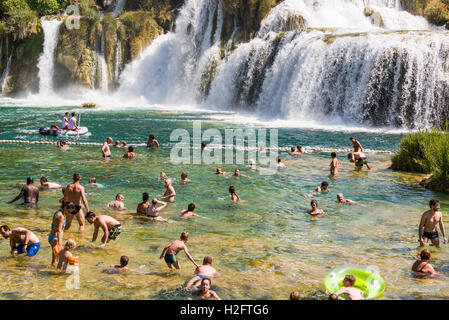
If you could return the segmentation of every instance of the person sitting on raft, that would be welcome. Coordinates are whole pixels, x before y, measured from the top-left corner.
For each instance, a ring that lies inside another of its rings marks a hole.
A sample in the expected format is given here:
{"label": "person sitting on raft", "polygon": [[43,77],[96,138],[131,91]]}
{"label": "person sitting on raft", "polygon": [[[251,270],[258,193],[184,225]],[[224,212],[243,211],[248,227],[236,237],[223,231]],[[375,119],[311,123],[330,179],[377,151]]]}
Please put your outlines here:
{"label": "person sitting on raft", "polygon": [[124,210],[125,208],[123,200],[124,200],[124,197],[121,193],[117,194],[115,200],[108,203],[107,207],[110,208],[121,210]]}
{"label": "person sitting on raft", "polygon": [[[67,130],[76,131],[78,130],[78,128],[76,124],[77,118],[77,116],[75,112],[72,112],[71,116],[68,120],[69,124],[67,128]],[[78,115],[79,117],[79,114]]]}
{"label": "person sitting on raft", "polygon": [[147,210],[149,206],[149,201],[148,203],[149,198],[149,194],[146,192],[145,191],[142,195],[142,202],[138,204],[138,205],[136,210],[137,214],[141,215],[145,215],[147,214]]}
{"label": "person sitting on raft", "polygon": [[58,257],[59,263],[58,261],[57,269],[59,269],[63,271],[66,271],[68,265],[71,264],[73,265],[78,264],[78,257],[74,257],[70,251],[74,249],[76,247],[76,243],[73,239],[69,239],[65,244],[64,247],[60,252]]}
{"label": "person sitting on raft", "polygon": [[353,201],[354,200],[346,199],[344,198],[342,193],[338,193],[337,195],[337,199],[338,203],[342,203],[357,204],[357,202]]}
{"label": "person sitting on raft", "polygon": [[419,259],[413,264],[412,269],[412,270],[416,275],[421,276],[426,276],[428,275],[432,276],[437,274],[433,267],[429,263],[429,262],[431,255],[430,251],[426,248],[421,251],[420,255],[420,259]]}
{"label": "person sitting on raft", "polygon": [[160,256],[161,260],[164,256],[164,259],[168,267],[171,269],[175,268],[179,270],[181,269],[179,262],[177,259],[177,255],[179,251],[183,250],[190,261],[198,268],[199,266],[195,261],[188,251],[186,244],[188,240],[189,236],[189,232],[181,232],[180,240],[176,240],[165,246]]}
{"label": "person sitting on raft", "polygon": [[202,265],[197,267],[195,271],[195,276],[185,284],[187,289],[191,289],[195,287],[199,287],[201,279],[205,278],[209,278],[210,279],[219,275],[217,271],[212,266],[212,259],[210,256],[206,256],[203,260],[203,264]]}
{"label": "person sitting on raft", "polygon": [[327,215],[323,210],[318,208],[318,204],[317,200],[312,200],[311,203],[311,208],[313,209],[307,212],[309,215],[316,216],[323,215],[321,214]]}
{"label": "person sitting on raft", "polygon": [[343,280],[343,284],[344,288],[334,293],[337,297],[343,294],[345,295],[347,299],[352,300],[363,300],[364,298],[364,292],[352,286],[355,284],[356,278],[356,277],[352,275],[345,275],[344,279]]}
{"label": "person sitting on raft", "polygon": [[197,290],[192,293],[192,296],[199,297],[203,300],[207,300],[211,298],[212,297],[217,300],[221,300],[219,296],[217,295],[215,291],[211,290],[210,291],[211,283],[211,279],[209,278],[203,278],[201,281],[201,288]]}
{"label": "person sitting on raft", "polygon": [[18,227],[11,230],[7,225],[0,226],[0,234],[6,239],[10,238],[11,254],[13,257],[17,257],[17,255],[25,253],[25,257],[26,256],[31,258],[37,254],[40,248],[40,243],[38,237],[32,232],[24,228]]}
{"label": "person sitting on raft", "polygon": [[28,177],[27,180],[26,184],[21,190],[19,194],[12,200],[8,202],[6,204],[10,204],[20,199],[23,195],[24,201],[21,205],[32,206],[36,205],[39,200],[39,189],[35,186],[34,185],[34,181],[32,177]]}
{"label": "person sitting on raft", "polygon": [[47,178],[44,176],[40,178],[40,182],[42,190],[43,189],[54,189],[59,188],[62,186],[57,183],[53,182],[48,182]]}
{"label": "person sitting on raft", "polygon": [[317,192],[329,192],[330,190],[328,188],[329,183],[327,181],[323,181],[321,184],[321,186],[316,187],[315,190]]}

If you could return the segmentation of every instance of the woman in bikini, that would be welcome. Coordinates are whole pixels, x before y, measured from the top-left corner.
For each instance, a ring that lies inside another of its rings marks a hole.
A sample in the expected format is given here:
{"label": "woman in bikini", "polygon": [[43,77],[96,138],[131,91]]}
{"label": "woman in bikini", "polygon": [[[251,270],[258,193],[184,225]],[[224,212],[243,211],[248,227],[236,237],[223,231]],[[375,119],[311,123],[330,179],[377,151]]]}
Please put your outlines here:
{"label": "woman in bikini", "polygon": [[423,249],[420,254],[420,259],[419,259],[413,264],[412,269],[412,270],[416,275],[421,276],[425,276],[429,275],[432,276],[437,274],[434,269],[429,263],[429,262],[431,255],[430,251],[427,249]]}

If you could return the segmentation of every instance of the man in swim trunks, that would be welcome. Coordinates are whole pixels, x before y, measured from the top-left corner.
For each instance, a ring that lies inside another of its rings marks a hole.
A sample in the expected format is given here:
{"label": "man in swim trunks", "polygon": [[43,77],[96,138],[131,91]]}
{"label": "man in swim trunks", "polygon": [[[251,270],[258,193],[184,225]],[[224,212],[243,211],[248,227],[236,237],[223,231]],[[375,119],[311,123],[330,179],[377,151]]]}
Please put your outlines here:
{"label": "man in swim trunks", "polygon": [[440,201],[437,199],[432,199],[429,203],[430,209],[422,214],[421,220],[419,226],[418,233],[419,231],[419,242],[423,247],[427,242],[429,238],[433,245],[439,248],[440,243],[439,239],[438,228],[438,224],[443,236],[444,244],[446,244],[447,240],[444,226],[442,213],[439,211],[440,207]]}
{"label": "man in swim trunks", "polygon": [[75,209],[74,203],[68,202],[63,202],[60,209],[53,215],[50,233],[48,237],[48,241],[51,247],[52,251],[52,264],[55,268],[58,263],[58,259],[59,253],[62,249],[63,233],[63,229],[64,231],[66,217],[72,213]]}
{"label": "man in swim trunks", "polygon": [[38,237],[32,232],[24,228],[19,227],[11,230],[7,225],[0,226],[0,234],[6,239],[10,238],[11,254],[14,258],[15,257],[20,254],[25,253],[25,257],[26,256],[31,258],[37,254],[40,248],[40,243]]}
{"label": "man in swim trunks", "polygon": [[198,268],[199,266],[194,260],[188,251],[187,247],[185,243],[188,241],[189,233],[187,232],[182,232],[181,237],[180,235],[180,240],[176,240],[165,246],[160,256],[161,260],[164,256],[164,259],[170,269],[174,267],[179,270],[181,269],[179,262],[177,259],[177,255],[179,251],[183,250],[190,261]]}
{"label": "man in swim trunks", "polygon": [[353,137],[350,137],[350,140],[353,144],[354,152],[360,152],[358,151],[364,152],[364,150],[360,142]]}
{"label": "man in swim trunks", "polygon": [[357,204],[357,202],[353,201],[354,200],[346,199],[344,198],[342,193],[338,193],[337,195],[337,199],[338,203],[342,203]]}
{"label": "man in swim trunks", "polygon": [[156,198],[153,198],[151,204],[147,209],[146,215],[151,218],[155,221],[168,221],[159,216],[159,212],[163,210],[167,205],[167,203],[160,201]]}
{"label": "man in swim trunks", "polygon": [[113,140],[111,137],[108,137],[104,143],[103,144],[102,149],[101,147],[102,154],[104,158],[111,158],[111,154],[109,144],[111,144]]}
{"label": "man in swim trunks", "polygon": [[210,256],[206,256],[203,260],[203,264],[202,265],[197,267],[195,271],[196,276],[195,276],[190,280],[187,283],[185,288],[190,289],[194,287],[198,287],[200,285],[201,279],[205,278],[209,278],[210,279],[219,275],[217,271],[212,267],[212,259]]}
{"label": "man in swim trunks", "polygon": [[102,243],[100,246],[102,247],[109,243],[110,240],[116,240],[117,236],[121,233],[121,224],[115,219],[109,216],[105,215],[96,216],[93,212],[88,212],[85,217],[90,224],[94,224],[95,229],[92,238],[92,242],[95,242],[97,238],[99,228],[101,227],[104,231],[104,235],[102,238]]}
{"label": "man in swim trunks", "polygon": [[148,214],[147,213],[147,210],[149,206],[148,199],[149,201],[149,194],[146,192],[145,191],[142,195],[142,202],[138,204],[137,209],[137,214],[144,215]]}
{"label": "man in swim trunks", "polygon": [[108,203],[107,207],[111,208],[116,209],[122,210],[125,209],[124,202],[123,203],[124,197],[122,194],[117,194],[115,200]]}
{"label": "man in swim trunks", "polygon": [[368,162],[366,155],[362,152],[353,152],[349,154],[348,155],[348,160],[349,158],[351,162],[354,162],[357,169],[359,171],[362,169],[363,165],[366,165],[368,170],[372,169]]}
{"label": "man in swim trunks", "polygon": [[44,189],[54,189],[59,188],[62,186],[57,183],[53,182],[48,182],[47,178],[45,177],[41,177],[40,180],[41,188]]}
{"label": "man in swim trunks", "polygon": [[89,206],[85,194],[84,187],[80,185],[81,176],[78,172],[73,175],[73,183],[68,185],[65,190],[64,195],[64,201],[74,203],[76,209],[70,214],[67,217],[65,230],[68,230],[71,226],[72,221],[75,214],[79,224],[79,231],[84,231],[85,221],[83,211],[80,205],[82,201],[87,212],[89,210]]}
{"label": "man in swim trunks", "polygon": [[340,166],[340,163],[338,159],[337,158],[337,154],[336,152],[332,152],[331,155],[332,160],[330,164],[330,174],[333,176],[338,176],[338,170]]}
{"label": "man in swim trunks", "polygon": [[159,144],[157,140],[155,139],[155,135],[153,134],[149,134],[149,137],[147,143],[147,148],[159,148]]}
{"label": "man in swim trunks", "polygon": [[26,182],[27,184],[23,187],[22,188],[20,193],[12,200],[8,202],[7,203],[7,204],[11,204],[19,199],[23,196],[25,201],[21,204],[23,205],[32,206],[36,205],[39,200],[39,189],[35,186],[33,185],[34,181],[32,177],[28,177]]}
{"label": "man in swim trunks", "polygon": [[176,193],[173,186],[172,187],[172,183],[171,179],[166,179],[165,182],[166,191],[165,192],[161,198],[162,199],[167,199],[168,202],[174,202],[174,198],[176,195]]}

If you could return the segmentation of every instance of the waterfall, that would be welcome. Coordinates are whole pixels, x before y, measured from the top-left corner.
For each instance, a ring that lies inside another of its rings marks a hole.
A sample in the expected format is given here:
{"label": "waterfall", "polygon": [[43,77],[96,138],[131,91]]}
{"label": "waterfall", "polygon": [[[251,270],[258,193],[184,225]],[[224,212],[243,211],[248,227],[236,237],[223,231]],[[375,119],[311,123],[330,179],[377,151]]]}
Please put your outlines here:
{"label": "waterfall", "polygon": [[105,58],[105,36],[104,29],[102,30],[101,39],[101,45],[99,58],[100,62],[101,72],[101,90],[107,92],[108,90],[108,71],[107,64]]}
{"label": "waterfall", "polygon": [[5,46],[6,50],[5,50],[7,58],[7,61],[5,69],[2,76],[1,87],[1,91],[2,95],[5,95],[6,91],[6,87],[7,85],[10,69],[14,48],[13,44],[11,47],[11,52],[8,58],[8,38],[6,38]]}
{"label": "waterfall", "polygon": [[122,71],[118,93],[121,98],[144,96],[150,103],[199,104],[207,108],[250,111],[265,120],[286,119],[300,122],[311,120],[325,122],[362,123],[372,126],[390,126],[407,128],[428,127],[449,119],[449,33],[429,24],[425,19],[402,10],[399,0],[286,0],[275,6],[263,21],[255,37],[249,42],[240,44],[231,53],[229,49],[238,26],[234,25],[234,32],[225,47],[225,59],[220,58],[220,36],[223,20],[221,0],[187,0],[179,13],[174,31],[159,37],[134,61]]}
{"label": "waterfall", "polygon": [[2,59],[2,50],[3,42],[3,38],[1,38],[0,41],[0,69],[1,71]]}
{"label": "waterfall", "polygon": [[39,75],[39,94],[51,94],[53,91],[53,77],[54,71],[55,51],[57,44],[59,30],[61,22],[57,19],[47,20],[43,17],[41,18],[41,22],[44,34],[43,52],[41,54],[39,58],[37,66],[39,70],[38,77]]}
{"label": "waterfall", "polygon": [[116,36],[116,48],[115,65],[115,69],[114,73],[115,77],[115,80],[118,81],[120,72],[121,70],[121,66],[122,62],[121,57],[121,43],[120,39]]}
{"label": "waterfall", "polygon": [[114,16],[117,17],[123,10],[126,4],[126,0],[116,0],[116,5],[113,12]]}

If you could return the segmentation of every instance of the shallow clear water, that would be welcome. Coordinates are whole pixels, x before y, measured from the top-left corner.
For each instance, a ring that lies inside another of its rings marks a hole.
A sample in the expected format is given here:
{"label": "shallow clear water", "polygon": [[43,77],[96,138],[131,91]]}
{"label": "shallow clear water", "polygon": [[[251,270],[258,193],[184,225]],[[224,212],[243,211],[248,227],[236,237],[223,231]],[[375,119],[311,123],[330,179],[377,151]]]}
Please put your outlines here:
{"label": "shallow clear water", "polygon": [[[6,284],[0,296],[6,299],[184,299],[187,295],[179,288],[193,274],[194,268],[182,252],[178,255],[183,270],[171,273],[159,256],[164,245],[177,238],[184,229],[190,232],[189,250],[199,264],[206,255],[213,256],[215,269],[222,275],[213,281],[213,288],[224,299],[286,299],[291,291],[298,290],[306,297],[325,299],[323,279],[333,267],[347,263],[377,266],[387,283],[383,299],[425,299],[444,298],[449,295],[449,267],[446,262],[449,256],[446,246],[438,250],[432,247],[432,265],[446,277],[429,280],[415,279],[409,271],[418,252],[417,229],[421,213],[426,210],[429,199],[439,196],[444,214],[449,204],[449,196],[423,189],[416,184],[417,175],[389,171],[390,156],[384,154],[368,155],[374,170],[355,173],[342,152],[338,154],[342,165],[338,179],[328,179],[330,158],[328,153],[314,152],[309,156],[291,158],[285,151],[281,155],[287,166],[274,175],[264,175],[240,165],[241,171],[252,178],[219,177],[214,175],[215,165],[174,165],[169,162],[171,146],[169,135],[176,128],[192,129],[192,120],[203,120],[202,127],[223,129],[255,126],[218,121],[219,115],[196,112],[162,112],[151,110],[100,110],[83,110],[81,125],[89,127],[91,136],[80,137],[79,141],[102,142],[108,136],[135,146],[137,158],[133,160],[122,159],[123,149],[112,148],[113,158],[107,163],[103,161],[99,146],[73,146],[71,151],[59,151],[55,145],[0,144],[0,200],[3,204],[14,197],[28,176],[38,177],[45,175],[49,180],[65,185],[69,183],[74,172],[81,172],[90,208],[97,214],[109,214],[122,222],[123,233],[106,248],[98,248],[99,242],[91,243],[93,227],[88,224],[83,234],[78,232],[78,224],[74,220],[71,230],[64,234],[64,239],[74,238],[79,246],[73,252],[80,257],[81,286],[79,290],[65,288],[66,276],[57,275],[50,267],[51,253],[47,240],[52,215],[57,209],[61,191],[42,191],[38,208],[23,208],[19,205],[4,205],[0,207],[0,224],[30,228],[41,240],[41,252],[31,261],[9,259],[9,241],[0,240],[0,281]],[[308,129],[279,128],[279,147],[289,147],[300,143],[306,147],[350,148],[349,136],[356,136],[367,149],[396,151],[401,135],[376,132],[351,132]],[[72,107],[49,108],[1,107],[0,112],[0,139],[53,140],[58,138],[40,136],[37,129],[42,126],[60,122],[61,115]],[[163,183],[157,178],[162,170],[175,180],[176,202],[169,205],[160,215],[170,219],[170,223],[151,223],[135,216],[134,212],[143,192],[148,192],[151,197],[164,193]],[[130,268],[146,271],[147,275],[113,275],[102,273],[104,266],[117,263],[122,254],[130,257]],[[190,221],[178,220],[179,213],[191,202],[195,202],[198,214],[207,218],[196,218]],[[315,219],[305,214],[313,197],[330,216]],[[117,193],[124,194],[127,210],[120,212],[104,209]],[[144,145],[150,132],[156,133],[162,147],[157,151],[147,151]],[[314,195],[311,191],[324,180],[330,181],[330,194]],[[336,192],[343,192],[346,197],[361,203],[353,206],[336,204]],[[237,205],[231,203],[227,190],[230,185],[234,185],[243,202]],[[185,185],[178,182],[181,171],[187,171],[192,182]],[[86,186],[88,178],[94,176],[105,188]],[[224,171],[232,172],[237,165],[221,165]]]}

